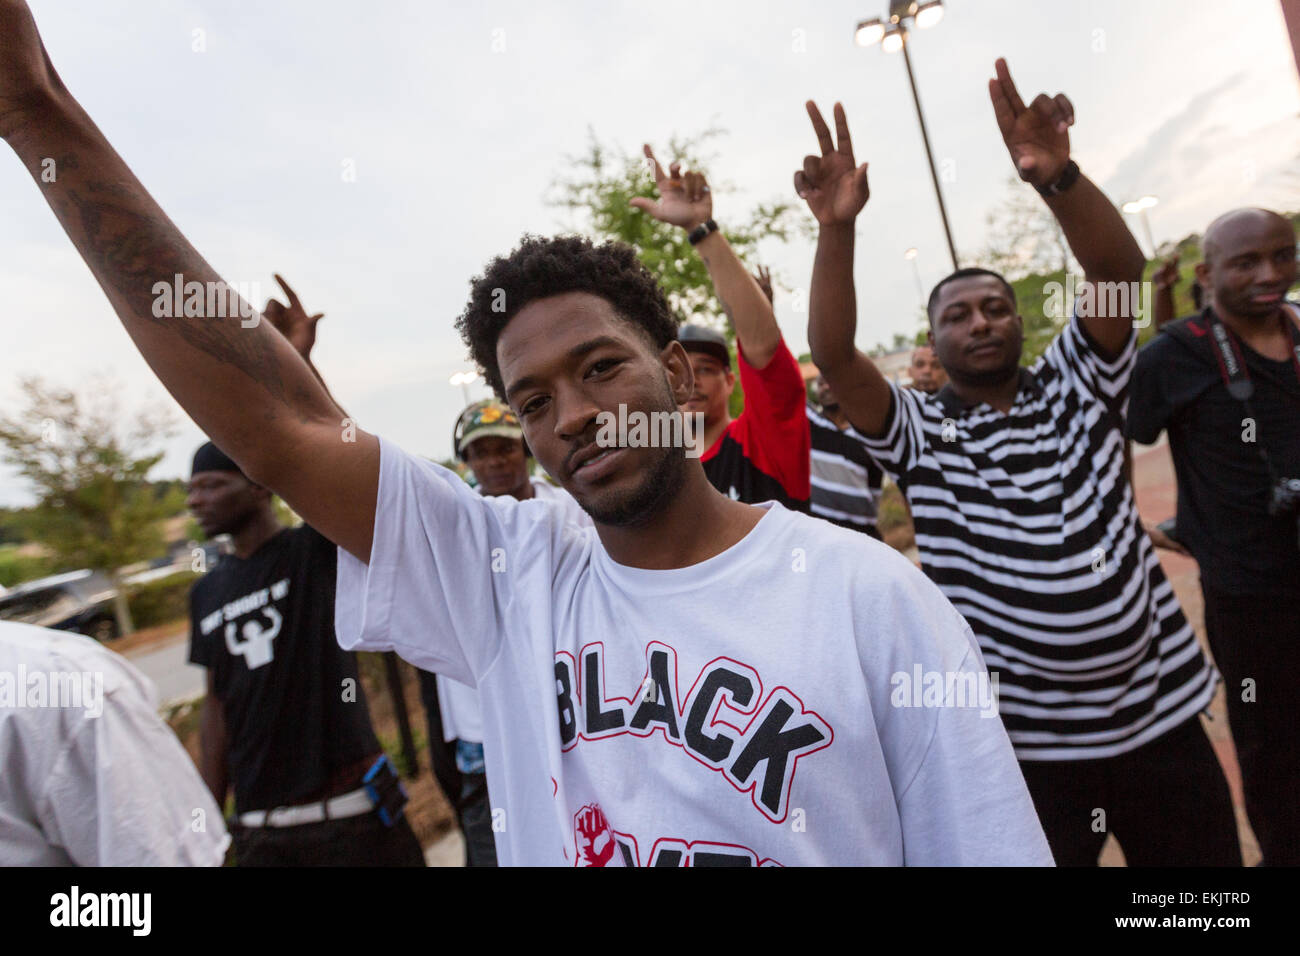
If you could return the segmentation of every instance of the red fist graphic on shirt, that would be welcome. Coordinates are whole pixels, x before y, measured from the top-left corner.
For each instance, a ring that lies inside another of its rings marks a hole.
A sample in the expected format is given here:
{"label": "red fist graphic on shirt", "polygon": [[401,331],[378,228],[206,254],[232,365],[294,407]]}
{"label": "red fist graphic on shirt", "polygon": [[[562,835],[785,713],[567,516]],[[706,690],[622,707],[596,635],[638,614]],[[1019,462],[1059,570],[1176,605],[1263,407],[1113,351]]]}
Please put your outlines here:
{"label": "red fist graphic on shirt", "polygon": [[575,839],[578,853],[577,866],[605,867],[613,856],[615,849],[614,835],[599,805],[593,804],[582,808],[575,816]]}

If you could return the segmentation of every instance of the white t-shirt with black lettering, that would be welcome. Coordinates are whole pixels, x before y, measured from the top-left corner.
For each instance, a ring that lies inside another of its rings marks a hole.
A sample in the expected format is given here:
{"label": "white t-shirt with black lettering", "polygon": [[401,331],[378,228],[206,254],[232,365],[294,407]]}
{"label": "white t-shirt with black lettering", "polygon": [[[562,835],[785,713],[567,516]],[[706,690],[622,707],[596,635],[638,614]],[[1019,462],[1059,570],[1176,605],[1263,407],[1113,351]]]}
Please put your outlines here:
{"label": "white t-shirt with black lettering", "polygon": [[543,501],[481,496],[453,473],[381,441],[381,471],[370,564],[340,549],[336,612],[338,641],[347,649],[395,650],[412,664],[478,686],[498,856],[502,865],[792,865],[796,864],[1051,865],[1050,853],[1002,723],[974,688],[987,678],[970,630],[939,590],[905,559],[881,543],[773,504],[745,538],[716,557],[683,569],[652,571],[615,564],[592,529],[576,527]]}

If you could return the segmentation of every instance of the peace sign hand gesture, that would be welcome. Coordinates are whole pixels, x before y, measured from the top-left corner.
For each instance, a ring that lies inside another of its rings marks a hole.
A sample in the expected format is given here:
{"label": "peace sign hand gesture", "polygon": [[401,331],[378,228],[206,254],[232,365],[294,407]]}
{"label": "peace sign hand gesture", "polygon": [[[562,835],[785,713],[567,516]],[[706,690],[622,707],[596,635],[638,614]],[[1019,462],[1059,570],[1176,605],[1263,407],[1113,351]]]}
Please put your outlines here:
{"label": "peace sign hand gesture", "polygon": [[820,112],[814,102],[808,100],[806,107],[818,139],[822,156],[805,156],[802,169],[793,174],[796,193],[806,201],[814,216],[821,225],[852,223],[869,198],[866,162],[859,167],[855,163],[847,122],[842,105],[837,102],[834,107],[837,147]]}
{"label": "peace sign hand gesture", "polygon": [[657,201],[642,197],[631,199],[630,205],[647,213],[657,220],[691,230],[712,218],[712,202],[711,191],[702,172],[689,172],[682,176],[679,162],[670,163],[669,175],[665,175],[650,146],[646,143],[643,155],[653,163],[656,187],[660,197]]}
{"label": "peace sign hand gesture", "polygon": [[995,63],[996,77],[989,80],[989,91],[999,128],[1021,179],[1037,187],[1046,187],[1059,180],[1069,161],[1070,151],[1068,129],[1074,122],[1074,110],[1068,98],[1060,92],[1053,98],[1041,92],[1027,108],[1017,91],[1004,59],[1000,58]]}

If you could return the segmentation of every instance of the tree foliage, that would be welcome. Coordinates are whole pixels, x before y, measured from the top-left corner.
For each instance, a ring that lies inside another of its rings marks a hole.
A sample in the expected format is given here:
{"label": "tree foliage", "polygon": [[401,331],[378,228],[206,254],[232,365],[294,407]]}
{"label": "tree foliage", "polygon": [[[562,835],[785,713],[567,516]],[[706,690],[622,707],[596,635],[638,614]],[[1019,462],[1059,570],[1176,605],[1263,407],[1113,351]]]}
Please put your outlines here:
{"label": "tree foliage", "polygon": [[1061,230],[1053,215],[1035,191],[1015,176],[1008,178],[1006,194],[1002,202],[986,215],[988,244],[979,257],[980,264],[1013,279],[1035,274],[1062,272],[1077,267]]}
{"label": "tree foliage", "polygon": [[[642,155],[604,144],[591,130],[585,153],[567,157],[569,174],[555,178],[547,203],[570,214],[569,228],[592,236],[631,244],[642,263],[655,275],[679,321],[710,325],[731,337],[705,267],[680,228],[660,222],[629,205],[634,196],[656,198],[652,165]],[[673,161],[706,174],[715,199],[720,227],[740,258],[754,267],[758,243],[767,238],[785,242],[794,234],[811,235],[811,221],[795,203],[781,200],[759,203],[746,217],[732,207],[718,203],[718,198],[736,191],[709,172],[716,155],[710,147],[725,131],[713,127],[695,136],[672,136],[666,149],[658,154],[665,168]]]}
{"label": "tree foliage", "polygon": [[164,455],[154,449],[172,433],[173,423],[167,414],[144,410],[127,420],[120,412],[117,388],[106,382],[81,396],[29,376],[20,382],[26,405],[16,414],[0,417],[0,454],[30,483],[38,502],[24,517],[25,529],[52,552],[59,567],[101,569],[116,578],[117,568],[161,554],[163,545],[159,521],[183,509],[184,491],[175,486],[154,487],[146,478]]}

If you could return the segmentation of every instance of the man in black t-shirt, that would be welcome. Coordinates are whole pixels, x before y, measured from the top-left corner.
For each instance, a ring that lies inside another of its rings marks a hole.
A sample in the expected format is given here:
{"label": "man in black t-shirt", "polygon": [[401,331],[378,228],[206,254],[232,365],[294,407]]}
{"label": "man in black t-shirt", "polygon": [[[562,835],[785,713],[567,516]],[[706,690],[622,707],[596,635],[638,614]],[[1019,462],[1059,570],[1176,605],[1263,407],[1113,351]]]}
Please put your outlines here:
{"label": "man in black t-shirt", "polygon": [[[208,538],[229,533],[235,548],[191,590],[191,661],[207,668],[207,691],[201,717],[201,772],[220,807],[233,786],[236,809],[231,828],[237,865],[424,865],[420,846],[405,817],[382,819],[364,782],[372,770],[380,791],[398,785],[387,762],[375,770],[383,755],[373,731],[354,656],[339,648],[334,629],[336,547],[311,527],[285,528],[275,516],[269,491],[251,482],[231,459],[209,442],[195,453],[187,503]],[[318,316],[309,318],[287,285],[290,307],[271,302],[264,312],[308,360]]]}
{"label": "man in black t-shirt", "polygon": [[1215,659],[1225,678],[1229,719],[1242,773],[1247,811],[1267,865],[1300,865],[1300,755],[1292,740],[1300,718],[1300,491],[1287,492],[1286,481],[1300,479],[1300,316],[1283,302],[1285,293],[1297,278],[1295,231],[1283,217],[1260,209],[1242,209],[1221,216],[1207,231],[1197,280],[1211,292],[1211,305],[1198,315],[1171,322],[1139,355],[1132,380],[1127,429],[1130,438],[1149,444],[1167,429],[1178,483],[1177,536],[1199,563],[1207,633]]}

